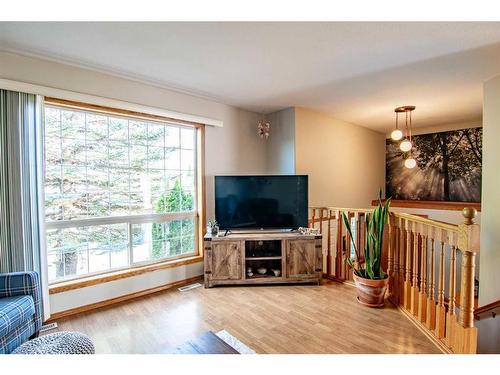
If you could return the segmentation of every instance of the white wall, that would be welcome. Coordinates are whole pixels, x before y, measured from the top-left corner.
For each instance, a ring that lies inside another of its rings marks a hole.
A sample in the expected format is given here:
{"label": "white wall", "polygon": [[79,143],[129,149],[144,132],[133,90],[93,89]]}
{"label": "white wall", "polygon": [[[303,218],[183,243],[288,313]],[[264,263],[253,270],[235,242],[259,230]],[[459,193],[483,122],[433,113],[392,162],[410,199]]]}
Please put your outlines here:
{"label": "white wall", "polygon": [[50,295],[50,303],[51,313],[65,311],[77,307],[95,303],[111,299],[120,296],[134,293],[160,286],[202,275],[203,273],[203,265],[201,261],[190,265],[155,271],[136,276],[126,278],[95,285],[80,289],[76,289],[61,293]]}
{"label": "white wall", "polygon": [[295,174],[295,108],[288,108],[265,116],[271,122],[271,131],[269,139],[267,141],[267,156],[268,162],[267,166],[269,174]]}
{"label": "white wall", "polygon": [[[222,120],[224,124],[223,128],[206,127],[206,140],[205,163],[206,185],[207,217],[211,219],[214,215],[213,186],[213,175],[218,174],[265,174],[267,169],[266,156],[267,148],[266,143],[257,136],[256,129],[259,115],[217,102],[172,91],[135,81],[63,64],[4,52],[0,52],[0,78],[24,82],[134,103]],[[139,291],[202,274],[202,264],[198,263],[192,265],[158,271],[87,288],[51,295],[50,301],[52,313]]]}
{"label": "white wall", "polygon": [[377,197],[379,188],[385,189],[385,135],[366,128],[335,119],[321,113],[302,108],[295,108],[295,116],[296,174],[309,174],[309,189],[310,205],[319,206],[354,207],[361,208],[371,206],[371,200]]}
{"label": "white wall", "polygon": [[480,279],[479,302],[480,306],[490,303],[500,299],[500,214],[500,149],[499,145],[500,137],[500,75],[484,83],[483,120],[483,159],[482,182],[482,214],[480,260]]}
{"label": "white wall", "polygon": [[478,329],[478,345],[477,352],[481,354],[500,354],[500,317],[494,317],[496,318],[490,317],[474,322]]}

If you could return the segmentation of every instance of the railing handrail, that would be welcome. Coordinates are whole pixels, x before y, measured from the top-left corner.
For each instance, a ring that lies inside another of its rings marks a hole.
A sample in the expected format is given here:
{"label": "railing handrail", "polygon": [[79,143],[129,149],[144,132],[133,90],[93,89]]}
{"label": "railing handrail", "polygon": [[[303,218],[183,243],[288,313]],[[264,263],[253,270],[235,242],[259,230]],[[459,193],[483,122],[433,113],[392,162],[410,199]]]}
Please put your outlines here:
{"label": "railing handrail", "polygon": [[451,232],[458,233],[459,229],[459,226],[454,224],[442,222],[443,221],[438,221],[411,214],[398,212],[390,211],[394,216],[400,218],[427,225],[432,226],[436,228],[446,230]]}
{"label": "railing handrail", "polygon": [[[454,224],[437,221],[412,214],[407,213],[397,212],[390,210],[390,213],[394,215],[394,217],[403,219],[415,222],[426,225],[432,226],[439,229],[450,231],[457,234],[459,230],[459,226]],[[344,212],[363,213],[372,212],[374,208],[355,208],[339,207],[327,206],[323,207],[319,206],[313,206],[308,209],[315,210],[322,210]],[[321,217],[317,217],[316,220],[320,218]],[[325,221],[327,218],[325,216]]]}
{"label": "railing handrail", "polygon": [[360,212],[369,212],[373,211],[373,208],[351,208],[343,207],[323,206],[310,206],[309,209],[316,210],[321,210],[340,211]]}
{"label": "railing handrail", "polygon": [[476,320],[478,320],[482,317],[480,316],[491,313],[495,313],[495,310],[499,310],[500,308],[500,300],[497,300],[497,301],[484,305],[474,310],[474,316]]}

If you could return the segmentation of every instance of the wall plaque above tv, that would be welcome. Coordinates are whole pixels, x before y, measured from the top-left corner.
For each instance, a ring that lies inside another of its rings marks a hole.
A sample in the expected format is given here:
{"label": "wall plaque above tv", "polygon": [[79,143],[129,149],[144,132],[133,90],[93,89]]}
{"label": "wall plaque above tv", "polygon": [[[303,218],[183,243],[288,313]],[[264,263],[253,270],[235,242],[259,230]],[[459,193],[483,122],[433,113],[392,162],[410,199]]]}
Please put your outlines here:
{"label": "wall plaque above tv", "polygon": [[257,230],[266,229],[296,229],[300,227],[307,227],[308,211],[308,177],[304,175],[262,175],[260,176],[215,176],[215,213],[220,229],[253,229]]}

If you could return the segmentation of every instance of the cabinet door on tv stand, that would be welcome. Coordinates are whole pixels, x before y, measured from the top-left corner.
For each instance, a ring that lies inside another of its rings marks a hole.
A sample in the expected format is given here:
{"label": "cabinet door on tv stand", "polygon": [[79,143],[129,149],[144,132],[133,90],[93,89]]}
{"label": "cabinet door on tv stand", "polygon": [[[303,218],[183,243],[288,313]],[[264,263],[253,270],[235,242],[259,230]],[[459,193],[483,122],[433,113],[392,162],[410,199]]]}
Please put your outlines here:
{"label": "cabinet door on tv stand", "polygon": [[241,241],[221,241],[219,242],[213,242],[211,246],[211,274],[210,278],[213,280],[238,280],[242,278],[241,257]]}
{"label": "cabinet door on tv stand", "polygon": [[314,240],[289,240],[287,247],[287,277],[292,278],[315,277],[317,276],[317,253]]}

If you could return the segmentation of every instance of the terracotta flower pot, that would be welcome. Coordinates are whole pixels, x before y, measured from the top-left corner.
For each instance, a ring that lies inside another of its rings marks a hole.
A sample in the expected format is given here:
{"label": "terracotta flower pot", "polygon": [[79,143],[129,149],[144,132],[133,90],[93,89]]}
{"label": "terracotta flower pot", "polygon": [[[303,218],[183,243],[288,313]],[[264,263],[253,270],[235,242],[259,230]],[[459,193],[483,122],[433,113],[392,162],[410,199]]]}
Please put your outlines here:
{"label": "terracotta flower pot", "polygon": [[379,280],[375,280],[362,278],[354,274],[353,276],[358,294],[357,298],[359,303],[371,307],[384,307],[384,302],[385,294],[389,280],[388,276],[384,279]]}

